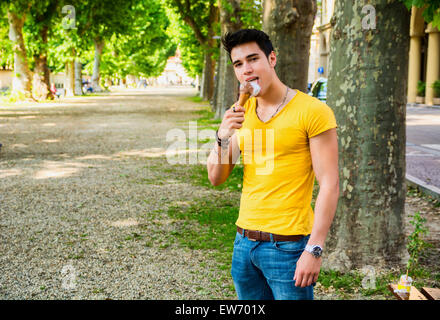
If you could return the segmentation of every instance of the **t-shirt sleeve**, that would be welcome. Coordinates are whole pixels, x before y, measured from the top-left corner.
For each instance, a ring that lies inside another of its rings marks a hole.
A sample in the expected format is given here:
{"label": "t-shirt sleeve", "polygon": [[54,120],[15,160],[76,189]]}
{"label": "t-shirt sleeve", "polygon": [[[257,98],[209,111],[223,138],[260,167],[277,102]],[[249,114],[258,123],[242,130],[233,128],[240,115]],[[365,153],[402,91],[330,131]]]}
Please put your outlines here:
{"label": "t-shirt sleeve", "polygon": [[305,126],[308,139],[317,135],[330,129],[338,127],[336,121],[335,116],[333,110],[329,106],[322,102],[316,99],[310,103],[310,105],[305,116]]}

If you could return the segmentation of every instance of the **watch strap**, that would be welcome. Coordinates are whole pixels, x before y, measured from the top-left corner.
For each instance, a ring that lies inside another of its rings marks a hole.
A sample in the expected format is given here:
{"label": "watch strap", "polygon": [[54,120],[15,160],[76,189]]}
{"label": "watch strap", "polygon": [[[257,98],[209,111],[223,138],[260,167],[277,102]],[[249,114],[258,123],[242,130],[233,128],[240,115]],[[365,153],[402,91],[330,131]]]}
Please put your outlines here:
{"label": "watch strap", "polygon": [[216,130],[215,135],[216,140],[218,145],[219,146],[223,148],[228,146],[229,142],[229,139],[226,140],[226,139],[223,140],[219,138],[218,134],[218,130]]}
{"label": "watch strap", "polygon": [[318,258],[322,256],[322,252],[323,250],[321,246],[317,245],[306,245],[305,250],[306,251],[310,253],[315,257]]}

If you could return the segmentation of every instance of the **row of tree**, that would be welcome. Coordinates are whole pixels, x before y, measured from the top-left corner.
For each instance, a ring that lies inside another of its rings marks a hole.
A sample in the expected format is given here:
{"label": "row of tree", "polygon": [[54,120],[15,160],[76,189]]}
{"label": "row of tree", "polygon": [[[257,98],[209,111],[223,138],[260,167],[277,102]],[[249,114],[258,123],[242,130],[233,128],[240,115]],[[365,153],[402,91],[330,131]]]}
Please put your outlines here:
{"label": "row of tree", "polygon": [[100,79],[107,77],[124,79],[127,74],[148,77],[157,76],[163,71],[167,58],[175,52],[177,45],[181,50],[184,66],[190,76],[201,78],[200,96],[211,101],[218,117],[224,113],[225,107],[233,103],[237,93],[237,84],[232,67],[225,51],[220,49],[220,35],[243,28],[263,28],[274,40],[280,62],[277,71],[290,86],[305,90],[307,75],[308,56],[311,33],[317,6],[315,1],[299,1],[283,0],[289,9],[280,11],[279,0],[220,0],[87,0],[6,0],[0,6],[0,66],[13,66],[14,72],[13,94],[22,94],[26,97],[45,98],[49,93],[49,72],[65,71],[66,76],[65,89],[67,95],[81,94],[81,75],[83,66],[92,76],[93,91],[101,91]]}
{"label": "row of tree", "polygon": [[101,91],[100,79],[107,76],[123,79],[128,74],[147,77],[159,75],[164,68],[167,58],[175,52],[177,44],[170,31],[170,21],[160,0],[85,0],[8,0],[0,3],[0,66],[13,66],[14,74],[12,93],[19,96],[45,99],[49,94],[49,72],[65,71],[66,76],[65,89],[67,95],[81,94],[82,82],[81,75],[83,66],[92,76],[92,84],[94,91]]}

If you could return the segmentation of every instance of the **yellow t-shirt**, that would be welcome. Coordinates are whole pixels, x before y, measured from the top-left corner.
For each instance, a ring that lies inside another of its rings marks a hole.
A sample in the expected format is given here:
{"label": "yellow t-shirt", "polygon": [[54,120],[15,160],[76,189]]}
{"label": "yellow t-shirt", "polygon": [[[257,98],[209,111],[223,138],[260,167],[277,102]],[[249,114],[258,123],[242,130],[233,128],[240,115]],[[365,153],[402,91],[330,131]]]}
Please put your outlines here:
{"label": "yellow t-shirt", "polygon": [[261,231],[284,235],[307,235],[311,233],[314,215],[311,205],[313,187],[315,176],[313,171],[309,143],[309,138],[337,126],[334,114],[330,107],[317,99],[297,90],[297,94],[271,119],[265,123],[260,120],[256,113],[256,98],[249,99],[245,105],[245,120],[242,127],[236,131],[244,168],[243,186],[241,198],[239,215],[236,225],[245,229]]}

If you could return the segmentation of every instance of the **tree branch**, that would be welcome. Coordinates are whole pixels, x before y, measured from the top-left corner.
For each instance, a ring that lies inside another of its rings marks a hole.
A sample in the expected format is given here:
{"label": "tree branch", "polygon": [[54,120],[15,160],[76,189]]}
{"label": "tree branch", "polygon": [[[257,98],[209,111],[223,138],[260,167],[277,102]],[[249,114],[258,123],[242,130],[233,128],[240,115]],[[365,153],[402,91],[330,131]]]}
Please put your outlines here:
{"label": "tree branch", "polygon": [[188,0],[185,1],[185,8],[181,0],[173,0],[183,20],[191,27],[195,34],[196,38],[199,42],[201,45],[205,45],[208,39],[202,33],[200,28],[197,24],[193,17]]}

